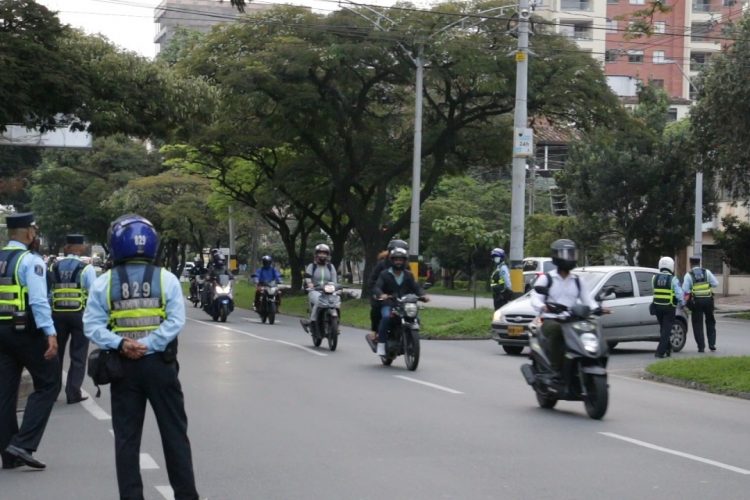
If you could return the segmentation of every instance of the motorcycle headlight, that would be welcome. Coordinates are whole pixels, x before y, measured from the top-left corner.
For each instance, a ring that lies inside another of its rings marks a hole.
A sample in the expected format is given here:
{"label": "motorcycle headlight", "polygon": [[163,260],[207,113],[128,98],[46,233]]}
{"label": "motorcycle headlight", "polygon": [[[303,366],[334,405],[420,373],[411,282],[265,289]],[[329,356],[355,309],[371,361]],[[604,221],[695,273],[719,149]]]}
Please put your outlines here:
{"label": "motorcycle headlight", "polygon": [[583,333],[580,337],[582,343],[585,350],[591,353],[596,353],[599,349],[599,339],[595,334],[591,333]]}
{"label": "motorcycle headlight", "polygon": [[272,288],[268,288],[268,293],[271,295],[275,295],[277,290],[276,287],[270,287]]}
{"label": "motorcycle headlight", "polygon": [[331,294],[335,292],[336,288],[334,284],[327,284],[323,286],[323,291],[328,294]]}
{"label": "motorcycle headlight", "polygon": [[412,318],[417,317],[418,307],[416,303],[406,303],[404,306],[404,310],[407,317]]}
{"label": "motorcycle headlight", "polygon": [[231,287],[232,286],[228,285],[224,287],[217,285],[215,288],[215,293],[218,294],[230,294],[231,292]]}

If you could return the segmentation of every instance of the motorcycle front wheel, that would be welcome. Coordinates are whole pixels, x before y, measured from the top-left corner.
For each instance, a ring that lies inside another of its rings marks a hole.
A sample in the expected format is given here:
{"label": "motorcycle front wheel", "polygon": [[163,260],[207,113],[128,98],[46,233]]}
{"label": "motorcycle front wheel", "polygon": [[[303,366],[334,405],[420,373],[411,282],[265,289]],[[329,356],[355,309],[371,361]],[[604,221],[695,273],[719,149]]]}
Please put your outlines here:
{"label": "motorcycle front wheel", "polygon": [[404,357],[407,369],[414,372],[418,367],[420,355],[420,343],[419,332],[415,329],[407,330],[405,329],[403,333],[404,337]]}
{"label": "motorcycle front wheel", "polygon": [[220,309],[219,316],[221,322],[226,322],[229,313],[228,312],[228,308],[226,305],[222,305]]}
{"label": "motorcycle front wheel", "polygon": [[269,302],[268,305],[267,317],[269,325],[273,325],[275,323],[276,309],[276,303],[272,302]]}
{"label": "motorcycle front wheel", "polygon": [[330,317],[327,323],[327,338],[328,344],[330,351],[335,351],[337,347],[338,335],[338,329],[339,325],[338,322],[338,318],[334,317]]}
{"label": "motorcycle front wheel", "polygon": [[584,375],[584,383],[586,391],[586,395],[584,399],[585,410],[589,417],[593,419],[602,419],[607,410],[608,404],[608,387],[606,375]]}

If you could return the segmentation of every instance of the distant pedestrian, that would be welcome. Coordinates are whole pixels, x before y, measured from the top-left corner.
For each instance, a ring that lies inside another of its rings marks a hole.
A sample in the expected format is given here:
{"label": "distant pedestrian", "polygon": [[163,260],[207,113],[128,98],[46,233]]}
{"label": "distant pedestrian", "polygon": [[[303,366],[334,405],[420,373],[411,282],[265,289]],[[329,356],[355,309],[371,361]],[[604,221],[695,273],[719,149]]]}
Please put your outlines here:
{"label": "distant pedestrian", "polygon": [[430,286],[434,284],[434,271],[431,265],[429,264],[428,263],[425,275],[425,283],[430,285]]}
{"label": "distant pedestrian", "polygon": [[718,287],[718,281],[710,270],[701,267],[701,258],[693,255],[690,259],[691,270],[685,276],[683,282],[683,288],[686,294],[690,294],[690,300],[692,316],[691,320],[694,336],[699,352],[705,352],[705,341],[703,323],[704,316],[709,349],[716,352],[716,321],[714,315],[714,305],[713,288]]}
{"label": "distant pedestrian", "polygon": [[655,314],[660,326],[660,338],[655,355],[658,358],[670,357],[671,353],[671,334],[675,318],[677,305],[684,305],[684,294],[678,279],[674,274],[674,260],[669,257],[662,257],[659,261],[658,265],[660,273],[653,278],[653,297],[652,302]]}
{"label": "distant pedestrian", "polygon": [[70,360],[65,391],[68,404],[75,404],[88,398],[81,394],[81,386],[85,377],[88,348],[89,343],[83,332],[83,314],[88,293],[97,277],[93,265],[84,264],[80,257],[85,253],[84,236],[77,234],[67,235],[64,250],[66,257],[56,261],[51,267],[48,277],[53,318],[58,336],[58,354],[61,372],[67,343],[70,339]]}
{"label": "distant pedestrian", "polygon": [[[57,340],[47,292],[46,268],[42,258],[29,250],[38,239],[33,212],[6,216],[9,244],[0,251],[0,446],[3,469],[11,469],[25,465],[42,470],[46,465],[32,456],[39,445],[60,388],[60,376]],[[20,382],[23,368],[28,370],[33,380],[34,392],[28,397],[22,423],[19,430],[16,413]]]}
{"label": "distant pedestrian", "polygon": [[115,220],[109,228],[109,246],[114,267],[96,280],[92,288],[84,315],[84,330],[87,337],[103,349],[118,350],[122,357],[123,377],[111,383],[112,426],[115,440],[115,456],[119,491],[121,499],[144,499],[140,470],[140,450],[146,404],[150,403],[158,425],[169,479],[176,500],[198,500],[194,477],[191,448],[187,433],[187,418],[184,406],[184,397],[178,377],[177,338],[185,323],[185,305],[179,280],[174,274],[153,264],[158,248],[158,235],[150,221],[131,213]]}
{"label": "distant pedestrian", "polygon": [[495,248],[491,251],[491,255],[495,268],[490,278],[490,282],[493,296],[494,307],[495,311],[504,305],[512,298],[511,281],[509,270],[505,260],[505,251],[501,248]]}

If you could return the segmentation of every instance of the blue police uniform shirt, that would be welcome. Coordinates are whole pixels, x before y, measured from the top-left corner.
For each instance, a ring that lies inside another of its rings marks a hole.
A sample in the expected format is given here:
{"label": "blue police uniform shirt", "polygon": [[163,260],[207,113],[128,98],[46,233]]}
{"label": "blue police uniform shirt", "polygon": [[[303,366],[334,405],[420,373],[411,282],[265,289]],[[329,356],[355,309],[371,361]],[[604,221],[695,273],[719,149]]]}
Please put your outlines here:
{"label": "blue police uniform shirt", "polygon": [[680,285],[679,279],[675,276],[673,276],[672,281],[672,290],[679,305],[685,306],[684,292]]}
{"label": "blue police uniform shirt", "polygon": [[262,267],[257,269],[255,273],[254,282],[257,283],[268,283],[272,281],[281,282],[282,278],[278,270],[272,266],[266,267]]}
{"label": "blue police uniform shirt", "polygon": [[[88,292],[97,278],[96,272],[93,266],[89,264],[85,266],[81,274],[80,279],[81,287]],[[80,261],[79,255],[70,254],[58,262],[57,266],[61,271],[66,270],[62,266],[69,265],[63,261],[69,259]],[[53,291],[49,290],[49,296],[51,297]],[[70,267],[74,269],[74,266]]]}
{"label": "blue police uniform shirt", "polygon": [[[175,339],[185,325],[185,305],[183,295],[179,280],[170,272],[160,268],[165,306],[166,318],[159,326],[145,337],[136,341],[147,347],[147,355],[159,352],[163,352],[168,344]],[[111,270],[98,277],[89,291],[89,295],[83,318],[85,336],[100,347],[108,349],[117,349],[123,338],[109,330],[109,282],[111,274]]]}
{"label": "blue police uniform shirt", "polygon": [[[685,276],[683,282],[683,288],[686,293],[692,293],[692,288],[693,284],[692,275],[688,272]],[[706,278],[711,288],[716,288],[718,285],[718,281],[710,270],[705,269]],[[691,268],[693,272],[700,269],[699,267]]]}
{"label": "blue police uniform shirt", "polygon": [[500,274],[503,278],[505,285],[506,288],[511,288],[511,279],[508,267],[505,263],[503,263],[499,266],[498,266]]}
{"label": "blue police uniform shirt", "polygon": [[[39,255],[33,253],[29,253],[21,257],[18,268],[18,277],[20,285],[27,287],[29,303],[37,328],[41,329],[47,336],[52,336],[56,334],[52,318],[51,307],[48,300],[47,288],[46,267],[43,260]],[[27,250],[26,244],[11,239],[5,248],[15,248]]]}

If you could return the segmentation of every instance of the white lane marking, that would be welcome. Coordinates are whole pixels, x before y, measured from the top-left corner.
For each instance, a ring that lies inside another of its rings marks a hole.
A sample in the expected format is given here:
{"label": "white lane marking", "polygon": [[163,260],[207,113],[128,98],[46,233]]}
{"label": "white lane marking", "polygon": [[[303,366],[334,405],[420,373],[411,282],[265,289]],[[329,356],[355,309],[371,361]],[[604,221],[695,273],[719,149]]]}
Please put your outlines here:
{"label": "white lane marking", "polygon": [[[111,416],[94,401],[94,397],[83,389],[81,391],[81,395],[89,398],[79,403],[82,407],[88,411],[92,416],[98,420],[111,420]],[[64,388],[67,378],[67,371],[63,370],[63,376],[62,385]]]}
{"label": "white lane marking", "polygon": [[453,394],[463,394],[463,392],[459,391],[432,383],[420,380],[405,376],[399,375],[395,375],[395,377],[404,380],[412,382],[430,387],[436,389],[441,390]]}
{"label": "white lane marking", "polygon": [[174,494],[172,488],[169,486],[155,486],[156,490],[167,500],[174,500]]}
{"label": "white lane marking", "polygon": [[302,345],[278,339],[267,338],[244,331],[222,325],[218,325],[211,323],[191,318],[187,318],[191,321],[206,325],[215,327],[250,337],[259,340],[278,343],[294,347],[296,348],[318,356],[327,356],[328,354],[311,349]]}
{"label": "white lane marking", "polygon": [[159,467],[155,460],[147,453],[140,453],[140,470],[150,470],[159,469]]}
{"label": "white lane marking", "polygon": [[709,459],[671,449],[663,447],[646,442],[613,433],[605,432],[599,432],[599,434],[609,437],[654,450],[670,454],[721,468],[744,475],[750,474],[750,470],[744,469]]}

